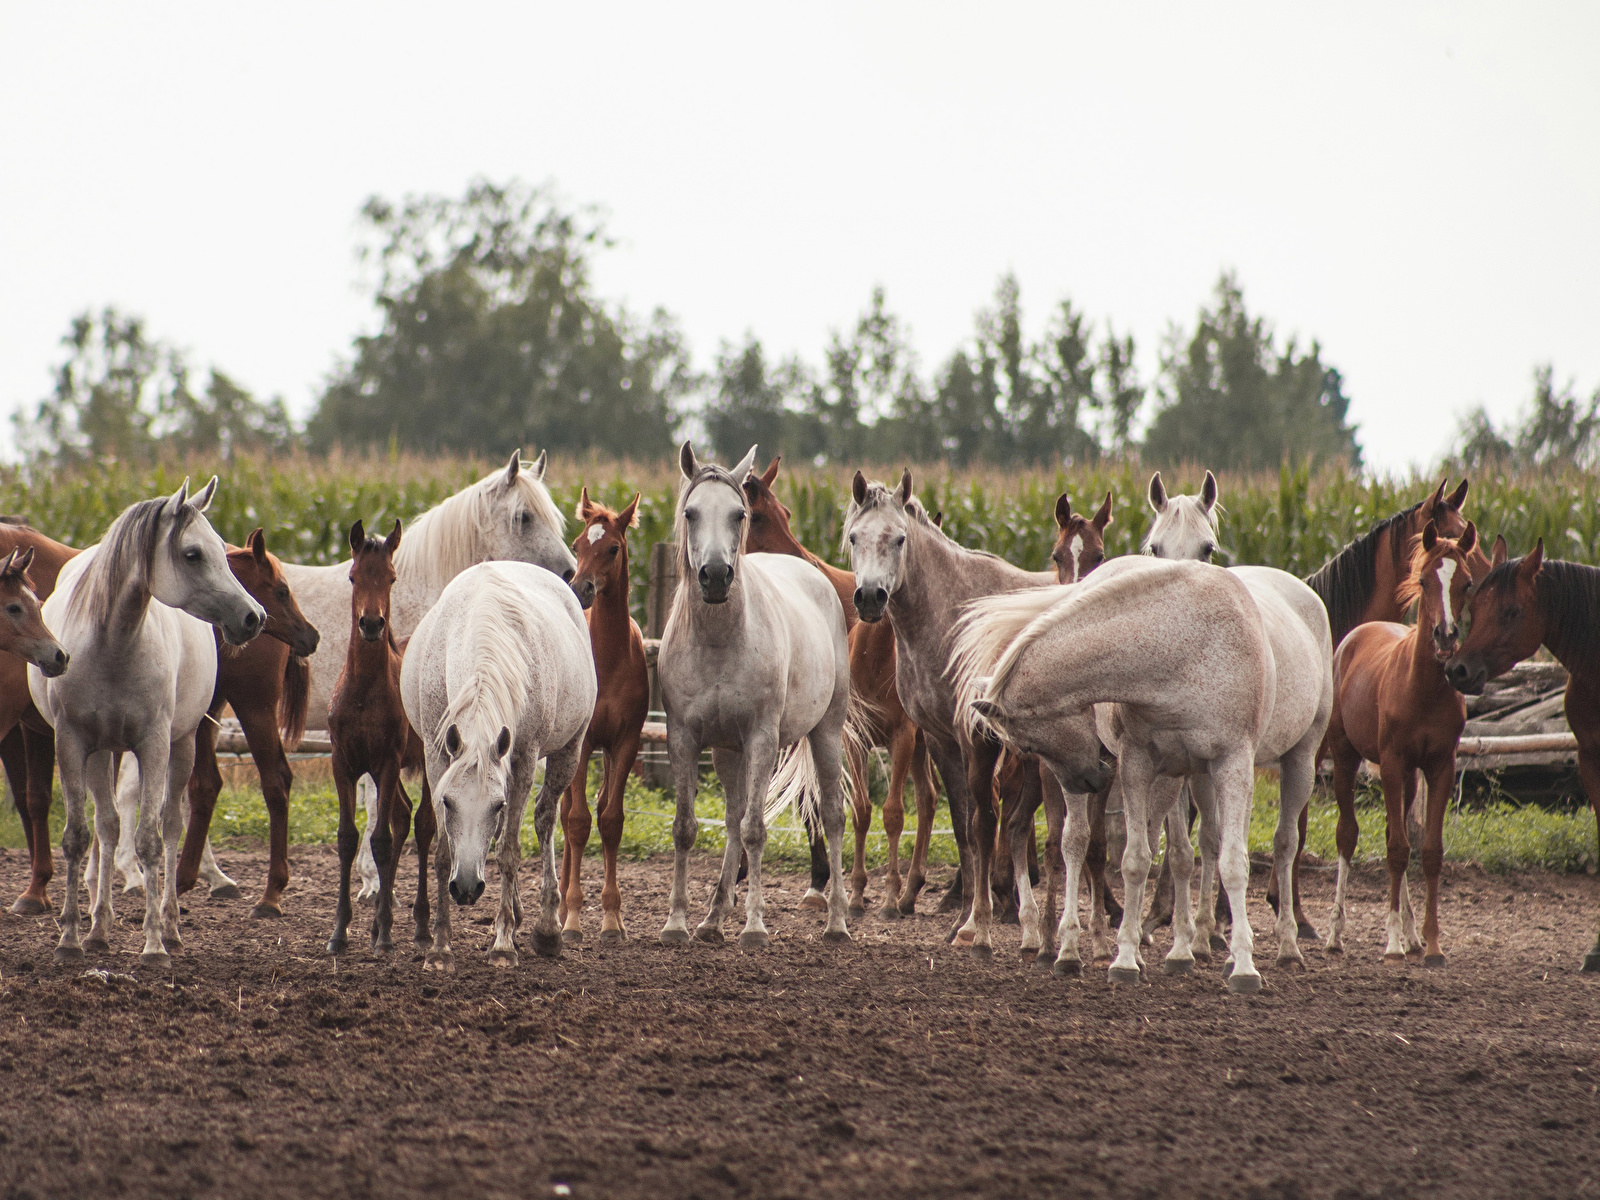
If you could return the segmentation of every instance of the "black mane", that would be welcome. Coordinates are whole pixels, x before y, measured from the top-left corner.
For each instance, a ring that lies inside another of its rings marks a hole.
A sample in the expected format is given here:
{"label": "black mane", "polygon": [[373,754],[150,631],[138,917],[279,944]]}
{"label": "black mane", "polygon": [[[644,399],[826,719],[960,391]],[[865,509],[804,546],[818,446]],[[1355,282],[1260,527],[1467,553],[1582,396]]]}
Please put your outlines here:
{"label": "black mane", "polygon": [[[1337,646],[1346,634],[1359,623],[1377,585],[1377,546],[1381,534],[1403,528],[1426,501],[1421,501],[1398,513],[1374,523],[1368,532],[1356,538],[1331,558],[1305,581],[1322,600],[1329,614],[1333,645]],[[1397,576],[1403,573],[1407,563],[1408,548],[1401,537],[1390,536],[1390,551]]]}
{"label": "black mane", "polygon": [[[1534,583],[1545,626],[1544,643],[1569,671],[1600,659],[1600,568],[1559,560],[1545,559]],[[1518,558],[1495,567],[1474,589],[1502,591],[1514,589],[1516,573],[1523,560]]]}

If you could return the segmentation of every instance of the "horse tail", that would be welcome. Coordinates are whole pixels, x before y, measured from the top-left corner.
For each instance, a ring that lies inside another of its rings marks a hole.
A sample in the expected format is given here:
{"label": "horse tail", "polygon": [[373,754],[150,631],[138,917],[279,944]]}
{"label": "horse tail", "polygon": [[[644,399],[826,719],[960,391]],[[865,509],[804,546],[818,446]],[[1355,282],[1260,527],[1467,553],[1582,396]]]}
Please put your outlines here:
{"label": "horse tail", "polygon": [[297,747],[304,733],[309,703],[309,687],[310,671],[308,659],[291,654],[285,663],[278,713],[278,722],[286,750],[292,751]]}
{"label": "horse tail", "polygon": [[[820,783],[811,742],[808,736],[798,741],[786,751],[780,760],[769,787],[764,815],[768,823],[787,808],[794,807],[808,832],[820,830]],[[852,688],[850,692],[845,723],[841,732],[842,748],[847,760],[853,758],[864,761],[871,749],[874,725],[881,721],[881,711]],[[859,798],[856,793],[857,782],[852,771],[843,768],[841,782],[846,802],[853,806]],[[866,788],[867,780],[861,779],[860,785]]]}

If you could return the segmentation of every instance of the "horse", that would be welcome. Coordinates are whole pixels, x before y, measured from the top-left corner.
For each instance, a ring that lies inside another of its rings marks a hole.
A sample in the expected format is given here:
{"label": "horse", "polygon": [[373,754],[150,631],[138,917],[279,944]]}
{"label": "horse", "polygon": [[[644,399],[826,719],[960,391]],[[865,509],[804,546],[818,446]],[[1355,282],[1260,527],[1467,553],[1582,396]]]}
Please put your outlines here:
{"label": "horse", "polygon": [[[1150,827],[1165,818],[1178,883],[1173,946],[1165,966],[1170,973],[1193,972],[1195,929],[1189,906],[1189,878],[1193,869],[1186,824],[1176,805],[1183,776],[1209,775],[1220,806],[1221,875],[1239,918],[1234,923],[1229,991],[1254,992],[1261,987],[1244,902],[1249,870],[1246,844],[1253,785],[1253,765],[1271,728],[1276,684],[1272,648],[1258,603],[1239,577],[1203,563],[1125,557],[1108,563],[1082,583],[978,599],[968,607],[955,639],[951,665],[965,719],[981,724],[1013,750],[1040,755],[1067,795],[1065,844],[1066,894],[1074,897],[1087,840],[1087,797],[1109,785],[1114,769],[1120,780],[1130,833],[1122,864],[1127,903],[1142,895],[1151,862]],[[1138,982],[1142,965],[1137,921],[1123,919],[1110,975],[1112,982]],[[1064,905],[1055,972],[1080,975],[1077,905]],[[1105,738],[1115,741],[1118,757],[1112,763]]]}
{"label": "horse", "polygon": [[38,598],[28,571],[35,556],[34,548],[10,550],[0,562],[0,651],[35,666],[48,677],[58,677],[68,668],[70,657],[43,622]]}
{"label": "horse", "polygon": [[[297,740],[304,721],[306,658],[317,650],[319,632],[305,620],[275,558],[267,551],[262,528],[251,532],[244,547],[226,547],[228,566],[240,583],[268,614],[262,635],[239,648],[218,641],[217,682],[207,716],[195,734],[196,757],[186,794],[186,830],[177,870],[177,890],[180,897],[205,878],[212,899],[238,898],[239,887],[215,862],[209,840],[209,828],[222,783],[215,750],[221,712],[231,705],[251,749],[269,816],[269,869],[267,889],[251,916],[281,916],[280,895],[288,880],[287,845],[288,802],[292,779],[282,739]],[[137,766],[126,762],[118,777],[117,794],[121,834],[114,861],[124,878],[124,891],[144,886],[133,839],[140,787]],[[98,858],[92,851],[86,877],[92,892],[97,878]]]}
{"label": "horse", "polygon": [[545,777],[533,811],[542,862],[541,915],[532,932],[532,947],[539,956],[559,957],[563,944],[555,917],[558,891],[552,834],[561,796],[572,780],[597,697],[596,675],[588,631],[578,600],[566,582],[548,570],[521,562],[487,562],[468,568],[450,582],[414,631],[403,659],[400,681],[405,714],[423,743],[438,832],[435,866],[438,903],[423,969],[452,969],[448,896],[461,905],[472,905],[484,893],[488,843],[497,837],[501,887],[490,964],[508,969],[518,962],[514,938],[523,916],[517,889],[521,826],[539,758],[545,758]]}
{"label": "horse", "polygon": [[[882,814],[888,845],[886,894],[879,918],[892,919],[914,914],[916,899],[926,881],[926,866],[937,796],[925,742],[915,724],[907,716],[895,687],[895,653],[892,627],[859,621],[852,600],[855,584],[853,573],[834,567],[802,545],[790,530],[790,511],[771,490],[783,457],[779,454],[760,475],[751,473],[742,481],[750,516],[745,552],[783,554],[803,558],[823,573],[838,595],[848,631],[852,687],[866,708],[865,739],[873,746],[885,746],[890,752],[890,780]],[[847,916],[865,917],[865,846],[872,815],[864,755],[847,748],[852,784],[852,811],[855,842]],[[801,904],[823,909],[827,902],[823,893],[828,877],[825,841],[820,834],[811,839],[812,884]],[[904,789],[908,776],[912,782],[918,820],[910,868],[902,884],[899,849],[904,823]]]}
{"label": "horse", "polygon": [[[53,734],[33,705],[28,682],[28,661],[14,654],[0,654],[0,756],[15,806],[24,829],[31,866],[29,885],[9,909],[14,915],[37,916],[51,910],[48,888],[53,872],[49,821],[55,760]],[[17,521],[0,522],[0,555],[32,553],[25,570],[35,596],[41,605],[53,593],[60,568],[79,551],[53,540]]]}
{"label": "horse", "polygon": [[[1427,525],[1413,553],[1410,572],[1397,589],[1396,603],[1402,610],[1417,605],[1416,625],[1372,621],[1357,626],[1340,644],[1334,659],[1335,704],[1327,739],[1334,763],[1334,790],[1338,805],[1338,873],[1328,952],[1342,952],[1347,878],[1359,835],[1354,796],[1356,770],[1363,758],[1379,765],[1385,799],[1390,886],[1385,961],[1404,962],[1409,953],[1423,952],[1425,966],[1445,965],[1439,945],[1437,905],[1444,814],[1454,786],[1456,750],[1466,719],[1465,701],[1447,679],[1446,664],[1459,648],[1459,620],[1471,582],[1468,556],[1477,538],[1471,522],[1459,541],[1439,537],[1435,525]],[[1418,943],[1406,877],[1410,853],[1407,826],[1420,769],[1427,781],[1421,858],[1426,887],[1423,945]]]}
{"label": "horse", "polygon": [[[958,719],[956,693],[948,675],[950,635],[965,604],[975,598],[1055,583],[1055,574],[1027,572],[994,555],[961,547],[937,528],[913,493],[909,469],[893,491],[856,471],[842,534],[858,584],[851,600],[862,620],[873,624],[887,616],[896,640],[896,688],[908,715],[922,731],[945,786],[958,847],[964,910],[949,937],[953,940],[970,938],[970,952],[979,959],[991,957],[989,867],[999,828],[992,797],[994,765],[999,756],[999,742],[984,738],[981,757],[968,740],[964,721]],[[1024,949],[1037,951],[1041,941],[1031,883],[1025,869],[1015,874]],[[1012,841],[1015,848],[1021,826],[1014,820]],[[1026,833],[1031,839],[1031,808]],[[1037,773],[1037,762],[1026,768]]]}
{"label": "horse", "polygon": [[[54,679],[30,666],[29,685],[37,710],[53,726],[67,817],[62,846],[68,869],[56,957],[63,962],[81,958],[84,947],[108,951],[112,909],[110,875],[119,822],[114,800],[114,757],[130,750],[138,760],[142,780],[136,848],[146,877],[143,964],[169,964],[168,948],[180,946],[175,871],[181,825],[180,800],[194,761],[193,738],[213,694],[217,660],[212,623],[236,646],[260,633],[266,613],[242,588],[227,565],[224,543],[203,515],[217,487],[215,477],[191,499],[187,479],[173,495],[136,502],[115,520],[100,543],[69,561],[43,613],[73,658],[73,669]],[[95,795],[100,867],[89,936],[79,944],[78,896],[83,856],[91,841],[84,814],[88,791]],[[164,857],[165,879],[159,900],[154,883]]]}
{"label": "horse", "polygon": [[[1317,758],[1333,704],[1332,660],[1333,648],[1326,609],[1314,591],[1295,576],[1272,567],[1235,566],[1229,571],[1243,582],[1261,611],[1275,665],[1275,690],[1271,724],[1258,749],[1257,768],[1278,766],[1280,774],[1279,818],[1274,840],[1274,879],[1279,895],[1293,895],[1293,872],[1298,857],[1296,831],[1307,808],[1315,780]],[[1148,499],[1156,515],[1143,543],[1144,552],[1160,559],[1208,561],[1216,546],[1218,487],[1213,473],[1207,471],[1199,496],[1168,496],[1158,471],[1151,477]],[[1202,817],[1202,894],[1200,920],[1204,935],[1202,956],[1208,954],[1216,915],[1212,889],[1214,841],[1207,817],[1212,805],[1210,778],[1200,775],[1191,780],[1191,790]],[[1279,914],[1279,965],[1304,964],[1297,945],[1300,926],[1289,905]]]}
{"label": "horse", "polygon": [[[1497,536],[1488,573],[1475,577],[1469,605],[1470,627],[1464,642],[1444,668],[1451,686],[1465,695],[1480,695],[1487,680],[1503,673],[1545,646],[1569,672],[1563,707],[1570,729],[1577,739],[1579,774],[1586,796],[1600,818],[1600,568],[1545,558],[1542,537],[1528,555],[1508,562],[1505,538]],[[1600,972],[1600,939],[1585,955],[1581,968],[1584,973]]]}
{"label": "horse", "polygon": [[571,784],[563,796],[560,816],[564,832],[561,895],[557,916],[565,942],[581,943],[582,859],[592,829],[587,797],[588,762],[595,749],[603,753],[604,772],[595,811],[604,853],[601,943],[621,942],[626,936],[617,877],[617,857],[624,826],[624,791],[639,748],[649,705],[649,681],[642,633],[629,612],[630,581],[627,530],[635,523],[639,494],[619,513],[590,501],[585,486],[575,512],[581,527],[573,543],[578,569],[571,585],[585,611],[598,685],[597,699]]}
{"label": "horse", "polygon": [[[381,878],[370,929],[372,952],[381,955],[390,951],[395,876],[411,822],[411,804],[401,780],[401,771],[422,767],[423,749],[406,716],[400,694],[401,654],[390,625],[391,592],[396,576],[393,559],[401,543],[402,525],[397,518],[390,534],[383,540],[368,537],[361,520],[354,521],[348,535],[352,551],[350,632],[345,664],[335,688],[328,715],[334,781],[338,793],[340,814],[337,840],[340,864],[335,930],[327,945],[328,954],[342,954],[348,946],[348,928],[352,914],[349,879],[359,843],[355,820],[355,780],[365,775],[374,779],[379,800],[371,841]],[[426,865],[434,830],[431,795],[424,780],[421,812],[418,816],[419,897],[414,910],[417,943],[430,943],[426,905]]]}
{"label": "horse", "polygon": [[[676,550],[680,580],[662,637],[656,666],[667,717],[668,752],[675,787],[674,864],[669,917],[659,937],[665,946],[689,942],[687,858],[699,830],[695,807],[700,752],[709,746],[726,798],[727,841],[719,880],[707,914],[693,933],[697,941],[721,942],[721,923],[732,909],[741,849],[747,860],[746,921],[738,943],[745,950],[768,946],[761,871],[769,790],[780,805],[794,803],[813,828],[819,821],[826,837],[831,879],[842,880],[843,802],[841,757],[851,705],[849,650],[844,613],[831,583],[804,560],[786,555],[745,553],[749,509],[742,483],[754,464],[755,446],[732,469],[700,463],[687,440],[678,454],[681,476],[675,515]],[[829,887],[825,942],[847,942],[845,888]]]}

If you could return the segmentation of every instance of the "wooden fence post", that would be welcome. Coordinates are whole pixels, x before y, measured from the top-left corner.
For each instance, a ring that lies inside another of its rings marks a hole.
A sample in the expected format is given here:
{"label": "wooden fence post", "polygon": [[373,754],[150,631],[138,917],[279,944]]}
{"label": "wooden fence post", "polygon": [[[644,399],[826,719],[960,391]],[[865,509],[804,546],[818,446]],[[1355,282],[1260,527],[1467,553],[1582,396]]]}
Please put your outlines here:
{"label": "wooden fence post", "polygon": [[[646,609],[646,637],[658,639],[662,636],[677,584],[676,545],[670,542],[658,542],[651,547]],[[655,787],[669,788],[673,784],[664,746],[660,754],[651,754],[643,764],[642,775]],[[656,669],[653,664],[650,669],[650,708],[652,712],[662,712],[664,704]]]}

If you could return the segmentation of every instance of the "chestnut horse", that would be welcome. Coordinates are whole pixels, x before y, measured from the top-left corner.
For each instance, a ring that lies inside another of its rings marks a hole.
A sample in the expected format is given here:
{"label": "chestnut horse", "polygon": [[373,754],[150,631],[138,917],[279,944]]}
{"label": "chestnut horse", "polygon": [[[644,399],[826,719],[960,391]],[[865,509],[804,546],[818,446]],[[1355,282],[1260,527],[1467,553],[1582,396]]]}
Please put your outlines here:
{"label": "chestnut horse", "polygon": [[[1496,538],[1490,572],[1475,581],[1470,604],[1471,626],[1464,643],[1446,667],[1449,682],[1465,695],[1480,695],[1487,680],[1503,673],[1544,645],[1569,672],[1564,707],[1570,729],[1577,739],[1579,775],[1588,799],[1600,818],[1600,568],[1545,558],[1542,538],[1526,557],[1508,562],[1504,538]],[[1584,973],[1600,972],[1600,941],[1599,937],[1581,964]]]}
{"label": "chestnut horse", "polygon": [[[1334,656],[1334,704],[1325,739],[1334,761],[1334,789],[1339,808],[1337,889],[1327,951],[1342,952],[1346,887],[1358,836],[1354,794],[1356,771],[1362,759],[1379,764],[1385,798],[1389,879],[1386,961],[1400,962],[1422,950],[1426,966],[1442,966],[1437,909],[1444,813],[1453,789],[1457,746],[1466,718],[1465,701],[1447,680],[1445,664],[1459,647],[1459,620],[1471,582],[1468,556],[1476,542],[1476,528],[1469,522],[1459,541],[1440,537],[1433,522],[1427,524],[1412,556],[1409,574],[1397,588],[1395,602],[1403,610],[1417,604],[1416,625],[1369,621],[1356,627],[1340,644]],[[1419,769],[1426,775],[1426,795],[1421,857],[1426,889],[1423,947],[1418,944],[1406,877],[1410,854],[1407,820],[1415,795]]]}
{"label": "chestnut horse", "polygon": [[[31,864],[30,883],[9,910],[16,915],[35,916],[51,911],[48,886],[53,874],[49,821],[55,760],[53,732],[33,706],[27,679],[27,661],[13,654],[0,654],[0,755],[15,806],[24,827]],[[26,570],[37,603],[53,593],[60,568],[79,551],[48,538],[25,525],[9,519],[0,523],[0,554],[33,551]]]}
{"label": "chestnut horse", "polygon": [[624,825],[624,791],[638,751],[649,705],[649,685],[642,632],[629,613],[630,582],[627,531],[635,522],[639,494],[620,513],[591,502],[584,487],[575,513],[581,527],[573,543],[578,565],[571,585],[586,613],[598,687],[596,702],[571,784],[562,797],[560,814],[564,833],[560,902],[557,915],[564,942],[581,943],[582,859],[592,828],[587,796],[588,762],[595,749],[603,753],[604,772],[595,812],[604,851],[601,942],[620,942],[626,938],[617,879],[617,856]]}
{"label": "chestnut horse", "polygon": [[[889,787],[882,812],[888,842],[887,891],[879,916],[889,920],[914,913],[916,898],[926,882],[925,871],[937,797],[930,760],[920,732],[904,711],[895,683],[895,649],[893,629],[886,623],[871,624],[859,621],[853,602],[855,575],[828,563],[802,545],[792,534],[789,509],[771,491],[783,457],[776,455],[761,475],[751,474],[742,482],[751,517],[745,551],[799,556],[819,568],[839,595],[849,633],[851,688],[869,708],[870,742],[889,749],[891,765]],[[848,915],[864,917],[867,876],[864,853],[872,815],[864,756],[846,747],[852,778],[852,810],[855,844]],[[903,792],[908,775],[913,785],[918,822],[909,872],[902,885],[899,850],[904,823]],[[812,887],[803,903],[816,908],[826,907],[820,892],[829,878],[821,834],[812,839]]]}
{"label": "chestnut horse", "polygon": [[[371,926],[371,947],[377,955],[392,950],[391,931],[395,876],[411,822],[411,804],[400,778],[402,770],[423,767],[423,746],[407,720],[400,693],[401,650],[395,642],[389,617],[391,592],[396,578],[393,558],[402,538],[399,519],[386,539],[368,538],[359,519],[352,526],[348,538],[354,555],[349,572],[352,588],[350,629],[345,663],[334,687],[328,713],[334,779],[341,805],[338,838],[340,873],[335,930],[327,946],[329,954],[343,953],[348,943],[347,932],[352,913],[349,879],[360,841],[355,822],[356,780],[370,774],[377,786],[378,802],[371,841],[380,879]],[[425,779],[417,824],[419,864],[418,901],[413,911],[418,944],[431,945],[426,903],[426,870],[435,823],[430,793]]]}

